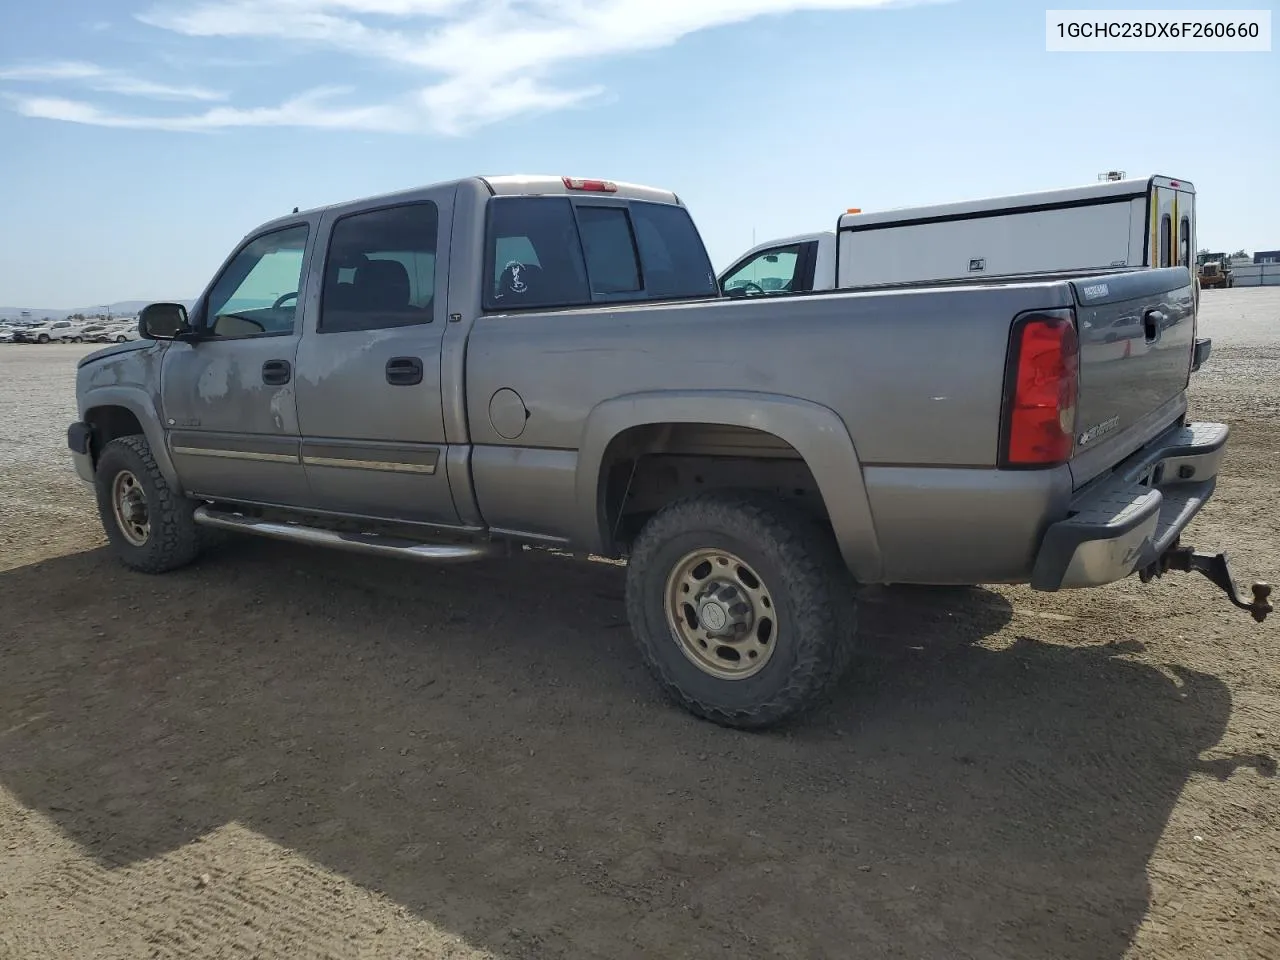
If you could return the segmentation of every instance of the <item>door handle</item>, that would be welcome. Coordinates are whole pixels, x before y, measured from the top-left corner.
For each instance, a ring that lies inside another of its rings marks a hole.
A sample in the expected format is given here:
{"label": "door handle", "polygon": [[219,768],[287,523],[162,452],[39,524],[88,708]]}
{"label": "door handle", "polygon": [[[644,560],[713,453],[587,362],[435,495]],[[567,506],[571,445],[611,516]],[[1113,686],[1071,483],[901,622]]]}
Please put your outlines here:
{"label": "door handle", "polygon": [[1157,309],[1150,309],[1143,314],[1144,335],[1147,342],[1153,342],[1160,337],[1167,318],[1163,312]]}
{"label": "door handle", "polygon": [[423,376],[423,365],[421,359],[414,357],[394,357],[387,361],[385,369],[386,379],[389,384],[396,385],[415,385],[421,383]]}
{"label": "door handle", "polygon": [[285,385],[291,380],[291,366],[289,362],[284,360],[269,360],[263,363],[262,372],[262,379],[264,384],[271,385]]}

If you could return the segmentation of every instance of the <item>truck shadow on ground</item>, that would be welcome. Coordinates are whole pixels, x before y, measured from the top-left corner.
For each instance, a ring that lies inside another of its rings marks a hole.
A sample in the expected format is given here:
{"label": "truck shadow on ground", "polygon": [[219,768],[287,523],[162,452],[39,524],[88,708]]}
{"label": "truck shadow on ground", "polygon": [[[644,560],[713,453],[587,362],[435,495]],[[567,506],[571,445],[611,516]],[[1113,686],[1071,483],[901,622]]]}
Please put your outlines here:
{"label": "truck shadow on ground", "polygon": [[[863,655],[829,707],[787,732],[748,736],[695,720],[660,699],[633,652],[622,609],[622,570],[539,555],[452,569],[385,563],[259,542],[231,545],[194,568],[158,579],[124,573],[103,550],[0,573],[0,781],[26,805],[49,816],[99,862],[113,868],[167,853],[233,821],[395,900],[435,924],[503,957],[847,956],[1121,958],[1148,906],[1147,862],[1199,753],[1219,741],[1231,711],[1228,689],[1215,677],[1179,670],[1174,678],[1112,646],[1038,642],[1029,635],[978,645],[1019,619],[1003,595],[984,590],[875,592],[862,607]],[[1026,618],[1028,635],[1046,622]]]}

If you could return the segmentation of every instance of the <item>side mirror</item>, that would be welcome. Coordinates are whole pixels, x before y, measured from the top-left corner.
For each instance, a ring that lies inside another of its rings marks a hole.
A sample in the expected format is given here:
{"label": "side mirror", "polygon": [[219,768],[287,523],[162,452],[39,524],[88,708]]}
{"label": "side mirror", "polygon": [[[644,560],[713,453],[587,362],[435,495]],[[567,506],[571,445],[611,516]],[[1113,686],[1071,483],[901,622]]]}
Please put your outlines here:
{"label": "side mirror", "polygon": [[152,303],[143,309],[139,316],[139,333],[143,338],[157,340],[174,340],[191,331],[189,320],[186,308],[179,303]]}

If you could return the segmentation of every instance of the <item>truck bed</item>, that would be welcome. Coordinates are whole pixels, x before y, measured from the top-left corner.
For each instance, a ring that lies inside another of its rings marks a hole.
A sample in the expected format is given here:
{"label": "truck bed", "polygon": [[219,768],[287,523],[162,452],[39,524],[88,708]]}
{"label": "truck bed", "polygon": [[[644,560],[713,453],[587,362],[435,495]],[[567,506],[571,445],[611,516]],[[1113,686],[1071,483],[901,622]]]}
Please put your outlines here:
{"label": "truck bed", "polygon": [[[750,405],[752,396],[801,398],[835,412],[852,439],[888,577],[919,582],[949,582],[948,570],[965,569],[972,583],[1026,578],[1045,520],[1065,517],[1074,490],[1116,465],[1183,417],[1195,313],[1186,269],[1094,274],[1081,278],[928,285],[891,290],[837,291],[806,296],[599,307],[481,318],[468,341],[467,403],[474,448],[472,470],[489,522],[505,527],[530,514],[530,498],[566,505],[566,511],[542,511],[541,537],[572,540],[568,506],[574,500],[583,425],[597,406],[615,398],[684,391],[690,412],[727,393]],[[1031,470],[1001,469],[1000,447],[1012,324],[1026,310],[1076,309],[1081,351],[1078,431],[1095,430],[1064,466]],[[518,394],[531,413],[524,431],[514,440],[501,436],[490,421],[490,399],[506,388]],[[1147,342],[1141,316],[1154,308],[1164,314],[1156,341]],[[796,450],[762,446],[751,455],[759,459],[798,457]],[[518,472],[531,479],[518,487],[503,482]]]}

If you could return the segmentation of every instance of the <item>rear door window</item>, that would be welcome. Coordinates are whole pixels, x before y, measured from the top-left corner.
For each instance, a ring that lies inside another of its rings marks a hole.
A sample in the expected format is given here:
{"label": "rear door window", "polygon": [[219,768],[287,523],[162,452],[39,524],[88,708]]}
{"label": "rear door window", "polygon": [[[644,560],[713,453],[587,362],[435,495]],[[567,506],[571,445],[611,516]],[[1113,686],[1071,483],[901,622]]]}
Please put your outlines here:
{"label": "rear door window", "polygon": [[485,290],[485,308],[495,310],[583,305],[600,300],[627,302],[720,295],[715,275],[694,224],[683,206],[629,200],[607,204],[566,197],[498,197],[490,201],[486,256],[492,285]]}

